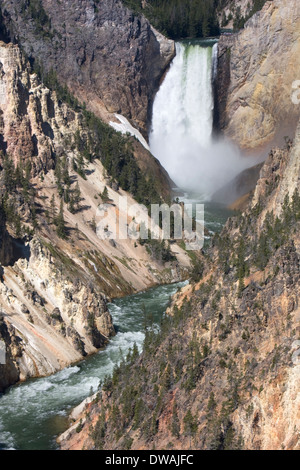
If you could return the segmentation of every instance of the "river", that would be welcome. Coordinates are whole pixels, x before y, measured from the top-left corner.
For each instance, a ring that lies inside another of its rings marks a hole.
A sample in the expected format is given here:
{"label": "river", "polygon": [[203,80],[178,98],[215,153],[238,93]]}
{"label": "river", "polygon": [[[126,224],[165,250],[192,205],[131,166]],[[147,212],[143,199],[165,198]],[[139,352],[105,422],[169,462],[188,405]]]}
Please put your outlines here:
{"label": "river", "polygon": [[[72,408],[76,406],[98,389],[99,383],[106,375],[111,373],[115,364],[119,363],[122,355],[126,355],[129,349],[136,343],[140,351],[142,351],[144,336],[145,314],[151,314],[154,322],[158,327],[165,312],[171,297],[181,287],[187,283],[159,286],[143,292],[116,300],[109,304],[109,308],[117,333],[105,349],[73,366],[65,369],[49,377],[30,380],[22,384],[13,386],[0,396],[0,450],[8,449],[29,450],[57,450],[56,437],[68,428],[68,416]],[[208,201],[205,206],[206,229],[215,232],[220,230],[231,213],[222,206]],[[185,194],[181,199],[188,203],[203,201],[198,194],[189,195]]]}
{"label": "river", "polygon": [[56,436],[67,429],[67,418],[70,410],[81,402],[98,388],[99,383],[106,375],[111,373],[115,364],[119,362],[122,354],[126,355],[129,349],[136,343],[141,352],[144,339],[145,312],[150,313],[155,323],[159,325],[171,297],[184,283],[160,286],[138,294],[116,300],[108,306],[112,315],[117,334],[110,342],[106,349],[72,367],[67,368],[52,376],[44,378],[30,380],[25,383],[11,387],[0,398],[0,450],[8,449],[27,450],[53,450],[57,448]]}
{"label": "river", "polygon": [[[184,283],[179,284],[160,286],[138,294],[114,301],[109,306],[117,332],[116,336],[112,339],[106,349],[89,358],[50,377],[36,379],[10,388],[0,398],[0,449],[44,450],[57,448],[56,436],[67,429],[69,411],[98,389],[99,383],[113,368],[135,343],[142,350],[144,338],[144,311],[150,314],[158,326],[171,297]],[[212,160],[203,147],[211,147],[213,102],[212,95],[212,82],[215,51],[214,41],[210,43],[189,43],[177,44],[177,55],[154,103],[153,120],[153,128],[150,139],[151,149],[170,173],[179,187],[196,188],[193,194],[180,194],[180,199],[186,202],[206,202],[205,213],[206,228],[212,232],[219,232],[230,214],[222,205],[206,201],[216,185],[216,175],[222,178],[217,183],[224,183],[223,179],[227,168],[231,167],[225,157],[223,142],[220,161]]]}

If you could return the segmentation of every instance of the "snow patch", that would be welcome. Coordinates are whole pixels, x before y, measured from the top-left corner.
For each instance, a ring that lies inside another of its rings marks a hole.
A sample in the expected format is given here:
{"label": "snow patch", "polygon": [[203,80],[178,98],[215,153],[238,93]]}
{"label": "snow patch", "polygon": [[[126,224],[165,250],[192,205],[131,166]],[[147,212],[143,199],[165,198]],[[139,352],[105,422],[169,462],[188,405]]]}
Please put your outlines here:
{"label": "snow patch", "polygon": [[109,122],[110,126],[114,128],[117,131],[123,133],[121,134],[125,134],[129,133],[132,136],[136,137],[145,148],[150,152],[150,148],[147,142],[139,131],[129,123],[129,122],[123,115],[115,114],[115,116],[119,121],[119,123],[111,121]]}

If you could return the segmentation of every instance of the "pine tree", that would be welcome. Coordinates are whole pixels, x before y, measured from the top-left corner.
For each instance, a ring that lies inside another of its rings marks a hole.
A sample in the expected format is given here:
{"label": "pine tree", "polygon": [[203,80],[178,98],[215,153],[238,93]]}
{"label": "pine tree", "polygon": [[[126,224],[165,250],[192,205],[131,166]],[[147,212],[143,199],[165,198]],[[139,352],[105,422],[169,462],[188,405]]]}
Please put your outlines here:
{"label": "pine tree", "polygon": [[54,193],[51,198],[50,205],[50,214],[52,219],[52,223],[55,223],[56,219],[56,206]]}
{"label": "pine tree", "polygon": [[63,190],[64,192],[62,181],[62,169],[60,160],[57,158],[55,170],[54,174],[55,174],[57,188],[60,196],[61,198],[63,195]]}
{"label": "pine tree", "polygon": [[90,224],[93,231],[96,233],[97,229],[97,225],[95,217],[94,216]]}
{"label": "pine tree", "polygon": [[7,191],[9,192],[13,192],[16,188],[15,169],[14,164],[10,157],[6,154],[3,160],[4,185]]}
{"label": "pine tree", "polygon": [[132,354],[132,361],[136,360],[139,356],[139,352],[136,342],[134,342]]}
{"label": "pine tree", "polygon": [[58,216],[56,220],[57,230],[57,234],[60,238],[65,239],[67,238],[67,236],[64,218],[63,211],[63,200],[61,200],[60,207],[60,211]]}
{"label": "pine tree", "polygon": [[84,169],[85,165],[83,156],[80,154],[78,159],[77,160],[77,173],[84,179],[86,179],[85,171]]}
{"label": "pine tree", "polygon": [[174,437],[179,438],[180,434],[180,424],[177,411],[177,406],[176,402],[174,402],[173,409],[171,427],[171,432]]}
{"label": "pine tree", "polygon": [[68,210],[73,214],[75,214],[76,211],[75,208],[74,198],[72,194],[69,199],[69,203]]}
{"label": "pine tree", "polygon": [[17,238],[21,238],[22,235],[21,220],[19,215],[17,215],[15,219],[15,230],[16,236]]}
{"label": "pine tree", "polygon": [[109,197],[107,187],[105,186],[103,191],[101,195],[101,196],[103,203],[107,203],[109,201]]}
{"label": "pine tree", "polygon": [[18,164],[16,169],[15,172],[16,186],[20,188],[23,187],[24,187],[24,182],[25,180],[23,174],[23,168],[21,160]]}
{"label": "pine tree", "polygon": [[194,418],[190,410],[189,409],[184,418],[184,430],[186,435],[190,437],[194,436],[196,434],[198,427],[197,421],[195,417]]}
{"label": "pine tree", "polygon": [[215,398],[215,396],[213,392],[211,392],[210,397],[209,399],[207,408],[208,412],[212,412],[216,408],[217,404]]}
{"label": "pine tree", "polygon": [[64,184],[68,187],[70,186],[71,182],[70,176],[69,173],[67,160],[65,156],[64,155],[62,162],[62,179]]}
{"label": "pine tree", "polygon": [[79,205],[81,200],[81,193],[79,185],[79,183],[77,182],[74,192],[73,191],[74,202],[77,207],[77,211],[79,209]]}

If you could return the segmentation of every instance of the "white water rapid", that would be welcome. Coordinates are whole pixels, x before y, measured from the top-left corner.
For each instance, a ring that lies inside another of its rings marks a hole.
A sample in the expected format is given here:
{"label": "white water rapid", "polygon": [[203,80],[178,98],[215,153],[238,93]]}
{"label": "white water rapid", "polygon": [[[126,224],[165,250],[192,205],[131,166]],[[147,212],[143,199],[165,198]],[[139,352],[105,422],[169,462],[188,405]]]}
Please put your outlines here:
{"label": "white water rapid", "polygon": [[150,137],[150,147],[152,152],[166,169],[172,179],[180,188],[201,193],[208,199],[213,192],[219,189],[252,163],[247,159],[242,158],[238,149],[224,139],[213,140],[213,118],[214,102],[212,82],[217,72],[216,60],[217,56],[217,44],[213,41],[198,42],[181,42],[176,45],[177,53],[165,78],[156,96],[153,107],[152,126]]}

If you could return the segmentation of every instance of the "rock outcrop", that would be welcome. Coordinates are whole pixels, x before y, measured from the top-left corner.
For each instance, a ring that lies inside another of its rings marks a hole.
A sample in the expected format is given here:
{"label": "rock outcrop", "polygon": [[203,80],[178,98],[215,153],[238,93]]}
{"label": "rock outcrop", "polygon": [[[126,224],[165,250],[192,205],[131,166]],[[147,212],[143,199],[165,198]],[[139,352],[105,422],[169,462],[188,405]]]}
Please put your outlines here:
{"label": "rock outcrop", "polygon": [[233,28],[236,21],[241,21],[243,18],[243,21],[252,15],[253,9],[255,5],[255,0],[224,0],[220,3],[218,15],[220,27],[228,29]]}
{"label": "rock outcrop", "polygon": [[212,195],[212,200],[214,201],[231,205],[242,198],[243,199],[252,192],[256,186],[258,180],[260,175],[260,171],[263,165],[263,163],[255,165],[255,166],[245,170],[236,177],[229,183],[224,187]]}
{"label": "rock outcrop", "polygon": [[9,386],[16,383],[19,379],[19,371],[15,361],[16,358],[21,356],[21,352],[20,343],[22,342],[21,338],[20,338],[15,335],[15,331],[12,326],[7,324],[4,320],[2,312],[0,312],[0,341],[5,344],[5,364],[0,364],[0,393],[4,391]]}
{"label": "rock outcrop", "polygon": [[222,131],[245,151],[264,154],[274,145],[282,145],[285,135],[293,139],[300,111],[300,107],[294,103],[292,99],[294,81],[299,80],[300,60],[300,43],[299,39],[300,19],[300,6],[298,0],[275,0],[267,1],[261,12],[256,13],[246,24],[245,28],[238,33],[230,35],[223,35],[219,42],[219,71],[216,84],[215,126]]}
{"label": "rock outcrop", "polygon": [[16,39],[30,58],[43,67],[45,73],[54,70],[63,86],[67,84],[72,93],[92,111],[108,121],[113,113],[123,114],[146,135],[149,115],[154,95],[165,71],[175,54],[175,44],[155,31],[143,16],[136,16],[118,0],[103,0],[99,3],[92,0],[82,0],[75,3],[70,1],[48,0],[38,0],[34,2],[2,1],[2,11],[5,25],[12,39]]}
{"label": "rock outcrop", "polygon": [[[65,105],[59,98],[56,93],[43,86],[37,74],[33,73],[29,63],[21,52],[19,47],[9,43],[0,42],[0,151],[9,154],[13,159],[15,164],[22,161],[24,168],[30,159],[33,175],[45,173],[49,170],[54,169],[57,156],[63,155],[66,142],[74,140],[74,136],[77,130],[86,127],[82,114]],[[136,160],[142,171],[147,177],[155,180],[161,194],[166,198],[170,196],[171,182],[169,176],[159,163],[139,142],[132,138],[132,143]],[[87,135],[85,131],[83,138],[87,140]]]}
{"label": "rock outcrop", "polygon": [[4,154],[8,154],[16,166],[19,162],[25,167],[29,160],[32,166],[32,171],[34,175],[45,173],[55,167],[55,157],[59,150],[57,144],[62,142],[63,136],[67,137],[74,133],[79,124],[74,113],[63,104],[59,102],[55,94],[41,84],[36,75],[31,73],[30,65],[21,52],[19,47],[12,44],[5,44],[0,42],[0,117],[1,149]]}
{"label": "rock outcrop", "polygon": [[[2,307],[2,316],[7,328],[6,336],[3,337],[8,349],[8,365],[13,362],[14,368],[18,373],[16,381],[39,376],[48,375],[106,345],[109,338],[115,334],[111,317],[107,309],[107,298],[99,289],[97,285],[93,287],[88,284],[78,269],[76,279],[74,275],[75,264],[71,266],[67,264],[67,255],[65,266],[55,257],[55,250],[53,246],[48,247],[36,238],[30,244],[30,255],[29,260],[21,259],[12,266],[4,269],[3,280],[0,284],[0,295]],[[5,367],[0,366],[0,386],[5,387]],[[17,350],[11,348],[11,343],[15,344],[14,337],[19,337]]]}

